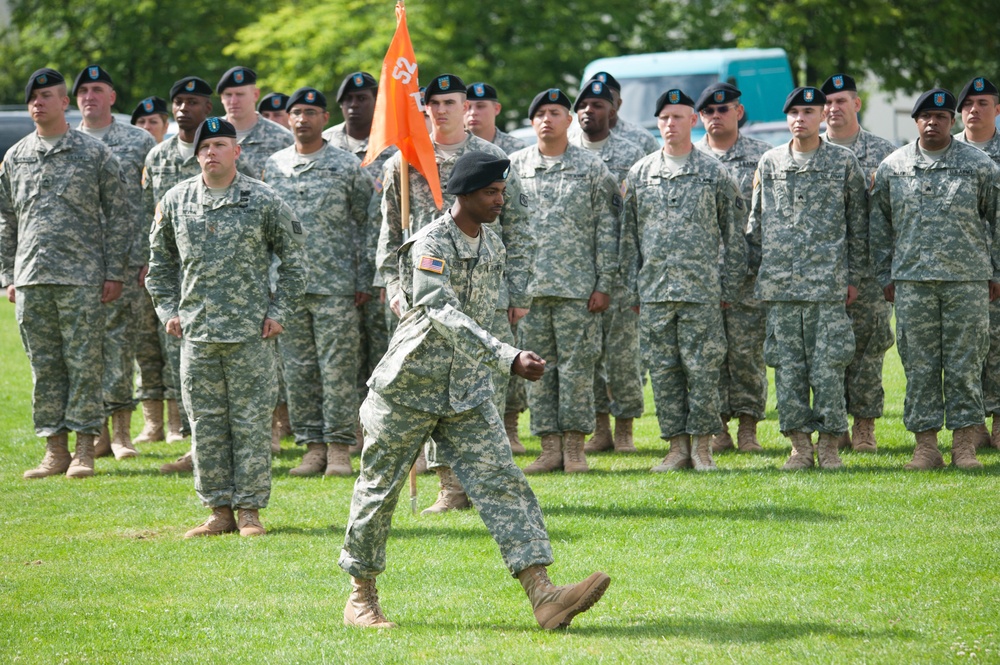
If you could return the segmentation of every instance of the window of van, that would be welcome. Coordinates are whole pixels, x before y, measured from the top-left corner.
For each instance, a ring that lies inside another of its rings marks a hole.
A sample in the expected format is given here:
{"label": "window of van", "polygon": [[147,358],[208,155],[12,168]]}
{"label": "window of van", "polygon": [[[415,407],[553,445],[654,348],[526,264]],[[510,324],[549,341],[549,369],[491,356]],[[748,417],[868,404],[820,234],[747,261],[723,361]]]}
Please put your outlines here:
{"label": "window of van", "polygon": [[624,101],[618,115],[628,121],[650,129],[656,134],[656,120],[653,115],[656,100],[664,92],[670,89],[679,89],[696,101],[704,89],[718,80],[718,74],[695,74],[648,77],[628,79],[619,78],[622,88],[621,96]]}

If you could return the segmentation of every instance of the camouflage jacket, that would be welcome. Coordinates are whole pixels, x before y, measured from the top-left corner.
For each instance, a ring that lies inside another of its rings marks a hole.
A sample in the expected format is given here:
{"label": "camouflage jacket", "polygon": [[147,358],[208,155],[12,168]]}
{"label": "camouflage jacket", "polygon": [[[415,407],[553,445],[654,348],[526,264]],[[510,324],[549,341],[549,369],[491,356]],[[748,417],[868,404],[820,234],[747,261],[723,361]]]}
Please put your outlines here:
{"label": "camouflage jacket", "polygon": [[[355,152],[351,150],[346,131],[346,123],[340,123],[324,130],[322,136],[333,146],[352,153],[362,162],[365,158],[369,144],[367,138]],[[394,146],[390,146],[379,154],[373,162],[364,167],[373,178],[377,179],[377,188],[380,195],[382,187],[382,176],[385,162],[399,150]]]}
{"label": "camouflage jacket", "polygon": [[649,131],[643,127],[623,119],[619,117],[617,124],[611,131],[622,136],[638,146],[648,155],[660,149],[661,145],[655,136]]}
{"label": "camouflage jacket", "polygon": [[265,180],[293,210],[308,233],[308,240],[302,251],[306,277],[305,293],[329,295],[352,295],[359,291],[367,292],[372,282],[374,265],[367,250],[368,229],[369,223],[367,213],[372,194],[371,176],[361,168],[357,158],[345,151],[326,144],[317,160],[304,159],[293,146],[279,151],[268,159],[264,168]]}
{"label": "camouflage jacket", "polygon": [[[864,172],[866,179],[866,185],[870,185],[876,170],[881,162],[890,154],[897,149],[892,143],[861,128],[856,142],[849,148],[856,156]],[[827,131],[821,135],[824,140],[830,141]]]}
{"label": "camouflage jacket", "polygon": [[760,160],[755,177],[748,228],[751,270],[757,274],[755,297],[767,301],[841,301],[846,298],[848,285],[857,287],[867,270],[867,228],[865,179],[859,162],[851,151],[821,140],[820,145],[808,163],[799,168],[791,154],[791,142],[768,151]]}
{"label": "camouflage jacket", "polygon": [[[238,173],[222,198],[212,198],[200,175],[185,180],[167,192],[159,204],[150,235],[151,253],[146,285],[163,324],[175,316],[180,316],[183,337],[192,341],[236,343],[260,338],[265,317],[282,323],[303,293],[305,278],[300,256],[302,228],[291,210],[268,185]],[[272,298],[268,278],[272,255],[279,257],[277,287]]]}
{"label": "camouflage jacket", "polygon": [[[528,199],[517,177],[512,174],[506,181],[505,204],[498,221],[500,234],[507,253],[505,280],[496,309],[512,307],[529,307],[531,298],[526,287],[535,257],[536,243],[532,234],[528,214]],[[387,301],[399,294],[399,277],[396,252],[403,242],[400,203],[400,168],[401,158],[398,153],[391,156],[385,164],[381,228],[377,243],[376,267],[387,292]],[[441,215],[435,204],[429,186],[423,176],[411,165],[409,169],[410,197],[410,232],[414,233]],[[502,158],[507,158],[507,154],[493,144],[467,133],[465,145],[447,159],[438,152],[437,163],[441,184],[444,189],[457,159],[466,152],[478,150],[490,153]],[[444,209],[449,209],[455,199],[443,191]]]}
{"label": "camouflage jacket", "polygon": [[[993,136],[981,150],[992,159],[995,164],[1000,165],[1000,132],[994,132]],[[964,131],[954,135],[954,139],[965,143],[969,143]]]}
{"label": "camouflage jacket", "polygon": [[[619,185],[623,184],[631,167],[648,154],[641,149],[638,145],[624,138],[619,134],[611,133],[606,141],[599,151],[591,151],[600,157]],[[585,136],[582,132],[570,137],[570,143],[584,149],[589,150],[583,141]]]}
{"label": "camouflage jacket", "polygon": [[[693,149],[687,162],[672,174],[665,165],[664,154],[661,150],[643,158],[630,171],[626,180],[621,243],[621,267],[629,304],[668,302],[716,303],[730,299],[747,274],[747,251],[743,228],[744,210],[746,206],[731,172],[716,159]],[[721,245],[724,258],[721,271],[718,260]]]}
{"label": "camouflage jacket", "polygon": [[175,135],[158,144],[147,154],[141,183],[142,193],[143,216],[146,221],[146,232],[147,238],[144,244],[148,244],[149,227],[155,215],[156,204],[163,198],[167,191],[184,180],[202,174],[196,155],[186,159],[180,153],[178,136]]}
{"label": "camouflage jacket", "polygon": [[51,150],[32,132],[9,149],[0,168],[0,285],[18,287],[44,284],[59,285],[100,286],[106,281],[125,281],[134,227],[123,192],[123,178],[118,162],[105,144],[68,127],[66,133]]}
{"label": "camouflage jacket", "polygon": [[529,288],[533,297],[550,296],[588,300],[594,291],[610,294],[618,278],[618,238],[616,232],[621,205],[620,188],[599,156],[571,144],[555,165],[547,167],[537,146],[531,146],[511,155],[512,171],[516,172],[532,204],[532,231],[538,243],[538,250]]}
{"label": "camouflage jacket", "polygon": [[411,308],[404,313],[384,355],[367,383],[371,389],[388,400],[426,412],[442,416],[465,412],[489,400],[494,391],[491,376],[491,367],[508,374],[519,351],[495,338],[487,331],[494,320],[496,305],[503,282],[505,250],[500,238],[484,224],[481,228],[481,242],[478,255],[471,249],[448,211],[444,216],[424,227],[399,249],[401,287]]}
{"label": "camouflage jacket", "polygon": [[263,174],[264,164],[271,155],[284,148],[293,145],[294,137],[289,130],[274,122],[263,117],[258,113],[256,123],[248,135],[240,141],[241,153],[237,163],[238,169],[244,174],[259,180]]}
{"label": "camouflage jacket", "polygon": [[525,148],[527,144],[522,140],[515,137],[497,128],[494,137],[491,142],[509,155],[518,150]]}
{"label": "camouflage jacket", "polygon": [[945,154],[936,162],[929,162],[919,153],[916,141],[897,150],[884,160],[877,170],[871,196],[870,235],[871,255],[875,277],[883,288],[896,280],[915,281],[1000,281],[1000,227],[997,223],[997,198],[1000,193],[1000,171],[985,153],[966,143],[953,140]]}

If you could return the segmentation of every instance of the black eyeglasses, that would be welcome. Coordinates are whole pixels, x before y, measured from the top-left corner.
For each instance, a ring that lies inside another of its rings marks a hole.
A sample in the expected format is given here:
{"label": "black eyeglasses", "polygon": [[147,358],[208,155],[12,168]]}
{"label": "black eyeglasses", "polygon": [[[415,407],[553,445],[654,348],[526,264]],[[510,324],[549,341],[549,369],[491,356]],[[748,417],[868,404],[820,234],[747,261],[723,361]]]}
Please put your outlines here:
{"label": "black eyeglasses", "polygon": [[716,114],[723,115],[728,113],[731,109],[730,105],[718,105],[716,106],[709,106],[704,108],[701,113],[707,116],[711,116]]}

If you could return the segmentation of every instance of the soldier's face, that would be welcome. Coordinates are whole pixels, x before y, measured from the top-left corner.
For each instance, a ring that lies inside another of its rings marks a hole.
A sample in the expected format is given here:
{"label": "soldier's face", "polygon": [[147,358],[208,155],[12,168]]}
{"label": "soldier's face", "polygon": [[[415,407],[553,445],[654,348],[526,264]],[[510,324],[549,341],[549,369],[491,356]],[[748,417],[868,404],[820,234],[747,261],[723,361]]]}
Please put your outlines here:
{"label": "soldier's face", "polygon": [[577,111],[577,118],[584,134],[599,134],[608,130],[611,116],[614,111],[612,103],[604,99],[588,98],[581,101]]}
{"label": "soldier's face", "polygon": [[329,120],[329,114],[322,107],[304,104],[295,104],[290,110],[289,115],[292,132],[299,143],[309,144],[321,138],[323,129]]}
{"label": "soldier's face", "polygon": [[951,139],[951,130],[955,123],[955,118],[950,112],[943,110],[926,110],[920,112],[915,119],[920,139],[920,145],[928,150],[939,150],[948,146]]}
{"label": "soldier's face", "polygon": [[276,111],[261,111],[261,115],[265,118],[274,122],[290,130],[291,128],[287,111],[281,110]]}
{"label": "soldier's face", "polygon": [[818,135],[820,127],[825,117],[825,113],[822,107],[814,106],[792,106],[786,115],[786,118],[790,132],[797,139],[808,139]]}
{"label": "soldier's face", "polygon": [[367,125],[371,123],[373,118],[376,99],[376,95],[374,89],[366,89],[358,91],[347,92],[342,99],[340,106],[344,117],[346,121],[352,124]]}
{"label": "soldier's face", "polygon": [[64,86],[58,85],[45,88],[33,90],[29,98],[28,109],[33,121],[37,123],[45,124],[65,117],[65,112],[68,107],[69,99]]}
{"label": "soldier's face", "polygon": [[657,119],[658,129],[666,145],[672,145],[682,146],[690,141],[691,132],[698,119],[692,107],[681,104],[668,104],[661,109]]}
{"label": "soldier's face", "polygon": [[502,109],[499,103],[489,100],[473,100],[468,102],[467,110],[465,113],[465,126],[470,130],[476,132],[487,132],[495,127],[496,118]]}
{"label": "soldier's face", "polygon": [[204,139],[197,147],[197,158],[203,172],[206,176],[219,177],[236,171],[235,165],[241,149],[236,140],[230,137],[215,137]]}
{"label": "soldier's face", "polygon": [[497,181],[484,188],[462,196],[462,207],[476,223],[493,223],[502,212],[504,201],[504,194],[507,184],[503,181]]}
{"label": "soldier's face", "polygon": [[256,112],[256,105],[261,92],[254,84],[239,86],[226,88],[220,95],[227,116],[238,121],[249,118]]}
{"label": "soldier's face", "polygon": [[466,95],[463,93],[435,94],[427,104],[428,113],[435,130],[446,133],[454,132],[463,128],[464,114],[467,106]]}
{"label": "soldier's face", "polygon": [[543,104],[537,108],[531,120],[532,125],[539,140],[548,139],[557,139],[566,136],[573,119],[569,109],[560,104]]}
{"label": "soldier's face", "polygon": [[76,99],[77,105],[86,120],[97,120],[106,119],[111,113],[112,107],[116,100],[116,93],[111,86],[103,82],[81,83],[77,90]]}
{"label": "soldier's face", "polygon": [[710,136],[716,137],[729,136],[738,131],[740,122],[744,113],[744,106],[735,100],[721,104],[708,104],[699,113],[703,125]]}
{"label": "soldier's face", "polygon": [[135,125],[140,128],[144,129],[152,135],[158,144],[162,142],[168,127],[167,116],[159,114],[154,114],[141,117],[137,119]]}
{"label": "soldier's face", "polygon": [[195,131],[209,115],[212,109],[211,99],[199,95],[185,94],[177,94],[172,101],[172,110],[174,118],[180,128],[186,131]]}
{"label": "soldier's face", "polygon": [[827,115],[827,124],[831,127],[849,129],[857,124],[857,115],[861,109],[862,103],[860,97],[852,91],[830,93],[826,98],[825,110]]}
{"label": "soldier's face", "polygon": [[1000,113],[1000,104],[998,104],[998,97],[991,95],[970,95],[964,100],[960,110],[963,122],[966,127],[975,130],[994,126],[995,120]]}

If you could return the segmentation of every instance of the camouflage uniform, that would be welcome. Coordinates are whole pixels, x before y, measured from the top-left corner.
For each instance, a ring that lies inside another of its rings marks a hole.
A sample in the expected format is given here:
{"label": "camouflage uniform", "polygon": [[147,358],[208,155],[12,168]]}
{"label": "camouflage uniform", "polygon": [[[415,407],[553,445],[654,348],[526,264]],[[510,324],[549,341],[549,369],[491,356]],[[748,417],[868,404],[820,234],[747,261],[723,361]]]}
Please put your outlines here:
{"label": "camouflage uniform", "polygon": [[[643,158],[630,170],[626,182],[620,253],[623,278],[629,305],[641,305],[642,346],[650,373],[661,437],[668,440],[680,434],[707,435],[720,431],[718,372],[726,351],[721,319],[721,301],[733,294],[747,273],[747,249],[743,234],[744,203],[737,184],[730,172],[715,159],[693,149],[686,163],[671,174],[662,150]],[[719,262],[720,247],[724,248],[722,266]]]}
{"label": "camouflage uniform", "polygon": [[[765,418],[768,383],[763,351],[766,325],[766,308],[762,302],[754,298],[755,280],[751,274],[740,284],[736,284],[728,308],[721,312],[726,341],[726,354],[720,370],[719,392],[721,417],[724,425],[735,416],[747,415],[757,422]],[[750,202],[753,190],[753,176],[761,156],[772,148],[770,144],[739,134],[735,144],[722,155],[716,155],[705,136],[694,145],[699,150],[718,159],[727,166],[735,177],[744,201]],[[749,213],[748,204],[741,212],[741,228],[745,229]]]}
{"label": "camouflage uniform", "polygon": [[241,152],[237,165],[239,171],[253,178],[258,179],[262,177],[265,163],[270,156],[280,150],[293,145],[294,137],[289,130],[274,122],[263,117],[258,113],[256,123],[247,135],[240,140]]}
{"label": "camouflage uniform", "polygon": [[[844,372],[854,353],[854,337],[845,307],[848,285],[857,286],[867,269],[866,190],[862,167],[850,151],[823,141],[805,166],[798,166],[791,153],[791,143],[772,149],[761,158],[755,177],[749,225],[751,269],[758,273],[755,295],[768,305],[765,359],[774,369],[781,432],[817,432],[838,436],[848,429],[844,389]],[[810,388],[814,396],[810,406]]]}
{"label": "camouflage uniform", "polygon": [[493,139],[491,142],[509,155],[526,147],[527,143],[497,128]]}
{"label": "camouflage uniform", "polygon": [[[270,492],[270,426],[276,385],[265,378],[273,376],[276,358],[273,340],[262,340],[262,327],[265,317],[283,323],[295,308],[305,285],[298,244],[303,232],[289,207],[266,185],[239,173],[221,198],[213,199],[200,176],[189,178],[170,190],[160,203],[150,234],[151,252],[147,285],[163,324],[179,315],[182,329],[181,376],[183,399],[191,417],[195,483],[198,496],[207,506],[258,509],[266,507]],[[273,255],[279,258],[277,290],[271,298],[268,271]]]}
{"label": "camouflage uniform", "polygon": [[[400,249],[400,265],[396,286],[404,291],[411,307],[401,319],[387,352],[369,382],[370,391],[360,413],[366,439],[339,565],[356,578],[372,579],[385,569],[385,546],[398,496],[406,481],[407,473],[425,439],[433,436],[441,461],[452,467],[500,548],[506,567],[514,575],[530,566],[552,564],[552,553],[539,505],[522,472],[513,461],[493,399],[493,377],[498,372],[508,373],[519,351],[490,335],[486,328],[492,321],[503,286],[505,249],[498,236],[484,225],[481,229],[482,242],[477,256],[472,252],[449,212],[444,217],[423,228]],[[423,256],[440,260],[440,273],[435,269],[417,269]]]}
{"label": "camouflage uniform", "polygon": [[[845,381],[847,413],[856,418],[881,418],[885,399],[882,382],[883,364],[885,354],[895,341],[891,325],[891,305],[885,299],[881,288],[871,273],[867,271],[858,285],[858,297],[847,309],[855,337],[856,347],[854,356],[846,371]],[[861,129],[854,145],[849,147],[858,159],[866,177],[866,183],[870,184],[878,166],[895,148],[892,143]],[[823,134],[824,139],[829,140],[828,134]]]}
{"label": "camouflage uniform", "polygon": [[615,126],[611,130],[612,134],[617,134],[641,148],[646,155],[653,153],[661,148],[660,144],[656,137],[648,130],[638,125],[619,117]]}
{"label": "camouflage uniform", "polygon": [[[616,418],[632,419],[641,417],[644,408],[643,377],[639,340],[639,316],[628,306],[624,289],[620,283],[615,283],[610,308],[601,314],[601,352],[595,372],[594,383],[595,412],[600,413],[609,413]],[[646,155],[640,147],[612,132],[598,153],[617,183],[623,183],[631,167]],[[587,149],[582,132],[570,139],[571,144]],[[615,236],[620,237],[620,225],[616,225]]]}
{"label": "camouflage uniform", "polygon": [[907,379],[904,419],[905,428],[914,432],[942,429],[947,414],[947,427],[952,430],[983,424],[982,364],[988,351],[988,280],[1000,281],[1000,227],[996,219],[1000,171],[982,151],[954,139],[943,156],[933,163],[918,152],[917,141],[894,152],[878,167],[871,196],[870,233],[871,254],[875,276],[881,286],[895,285],[898,348]]}
{"label": "camouflage uniform", "polygon": [[323,443],[354,444],[358,404],[356,385],[360,347],[360,313],[354,303],[355,292],[364,292],[371,288],[374,269],[363,242],[345,243],[346,238],[364,239],[369,222],[368,208],[372,195],[371,179],[354,155],[324,143],[319,155],[301,156],[294,146],[279,151],[268,159],[264,170],[265,180],[294,210],[309,232],[309,240],[303,251],[306,275],[305,296],[287,318],[286,331],[278,340],[288,386],[289,417],[298,444]]}
{"label": "camouflage uniform", "polygon": [[16,286],[16,314],[22,341],[30,362],[34,384],[32,404],[35,434],[45,438],[70,431],[99,435],[104,418],[101,387],[103,364],[104,308],[100,302],[104,281],[124,282],[135,222],[128,217],[119,165],[108,146],[71,128],[53,147],[49,149],[34,131],[9,149],[0,168],[0,286]]}
{"label": "camouflage uniform", "polygon": [[593,431],[595,422],[593,378],[600,351],[600,315],[588,311],[588,301],[594,291],[610,295],[617,279],[618,267],[617,217],[621,206],[619,187],[599,156],[570,144],[557,163],[547,167],[536,145],[510,155],[512,171],[517,173],[524,189],[537,206],[533,213],[533,235],[537,238],[538,252],[528,289],[534,295],[530,311],[521,322],[522,341],[548,362],[543,379],[527,387],[533,435],[556,434],[571,431],[588,433]]}

